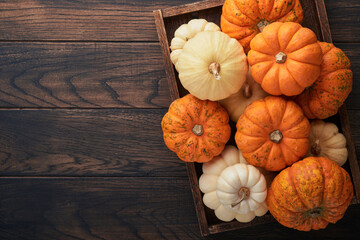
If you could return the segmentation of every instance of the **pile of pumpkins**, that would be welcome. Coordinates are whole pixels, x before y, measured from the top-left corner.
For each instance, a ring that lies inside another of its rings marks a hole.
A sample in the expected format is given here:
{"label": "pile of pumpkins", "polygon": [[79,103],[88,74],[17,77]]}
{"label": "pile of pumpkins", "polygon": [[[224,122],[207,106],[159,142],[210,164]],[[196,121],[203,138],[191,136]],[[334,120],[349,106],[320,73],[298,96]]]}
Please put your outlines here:
{"label": "pile of pumpkins", "polygon": [[[203,194],[203,204],[215,211],[215,215],[222,221],[233,221],[248,222],[269,211],[279,223],[287,227],[305,231],[324,228],[342,218],[353,196],[353,187],[349,174],[341,167],[347,159],[346,139],[334,124],[320,120],[335,115],[352,90],[352,73],[349,60],[342,50],[330,43],[319,42],[314,32],[300,25],[303,18],[302,8],[298,0],[267,1],[263,0],[226,0],[222,8],[221,29],[215,24],[202,19],[194,19],[178,28],[171,42],[171,59],[179,75],[180,82],[189,94],[172,102],[161,123],[165,145],[183,161],[203,163],[199,186]],[[229,118],[236,123],[235,146],[226,145],[231,135]]]}

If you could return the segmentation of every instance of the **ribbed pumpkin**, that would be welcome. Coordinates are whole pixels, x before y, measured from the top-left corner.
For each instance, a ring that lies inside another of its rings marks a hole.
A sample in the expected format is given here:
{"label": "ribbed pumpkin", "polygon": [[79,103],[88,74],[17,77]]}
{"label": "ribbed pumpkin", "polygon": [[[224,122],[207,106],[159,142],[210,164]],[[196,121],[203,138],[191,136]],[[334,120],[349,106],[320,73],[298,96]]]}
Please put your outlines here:
{"label": "ribbed pumpkin", "polygon": [[170,150],[175,152],[181,160],[188,162],[206,162],[210,160],[221,153],[230,137],[231,131],[229,123],[229,117],[226,111],[219,103],[207,100],[200,100],[190,94],[174,101],[170,106],[168,111],[163,118],[161,124],[165,143]]}
{"label": "ribbed pumpkin", "polygon": [[225,99],[219,101],[220,104],[227,110],[232,121],[236,122],[240,116],[244,111],[246,107],[254,101],[265,97],[268,95],[261,87],[258,83],[254,81],[249,71],[246,78],[246,81],[240,90],[236,93],[232,95]]}
{"label": "ribbed pumpkin", "polygon": [[287,227],[303,231],[316,230],[325,228],[330,223],[335,223],[342,218],[351,201],[353,194],[353,186],[349,174],[334,162],[326,158],[318,157],[310,157],[295,163],[290,167],[280,172],[274,179],[268,192],[267,203],[270,212],[279,223]]}
{"label": "ribbed pumpkin", "polygon": [[311,87],[307,88],[296,100],[298,104],[302,107],[306,116],[311,119],[317,118],[320,119],[324,119],[336,114],[339,108],[345,101],[352,89],[353,78],[353,74],[350,68],[350,61],[343,51],[330,43],[320,42],[320,44],[323,54],[323,61],[321,65],[321,71],[320,76]]}
{"label": "ribbed pumpkin", "polygon": [[238,147],[242,152],[245,159],[251,164],[258,167],[262,167],[271,171],[278,171],[292,164],[297,161],[306,154],[309,147],[310,124],[308,120],[304,115],[300,107],[293,101],[283,99],[282,97],[269,96],[264,99],[257,100],[248,106],[240,117],[236,125],[237,129],[235,136],[235,140]]}
{"label": "ribbed pumpkin", "polygon": [[343,134],[339,133],[338,128],[334,123],[326,122],[319,120],[311,121],[311,133],[309,138],[310,142],[310,146],[308,152],[306,156],[321,157],[325,157],[335,162],[341,167],[346,161],[348,156],[348,151],[346,147],[346,139]]}
{"label": "ribbed pumpkin", "polygon": [[199,99],[217,101],[226,98],[240,90],[243,84],[246,80],[246,75],[248,71],[248,65],[246,56],[241,45],[235,39],[231,38],[222,32],[216,31],[205,31],[197,34],[185,44],[176,64],[176,68],[179,74],[179,78],[184,88]]}
{"label": "ribbed pumpkin", "polygon": [[[266,188],[275,176],[273,172],[269,172],[262,169],[253,167],[246,162],[241,153],[236,147],[227,145],[221,155],[214,157],[214,159],[202,165],[203,174],[199,177],[199,188],[204,193],[203,200],[204,204],[215,212],[216,217],[223,221],[232,221],[235,217],[238,222],[249,222],[257,216],[263,216],[267,211],[265,200],[266,196]],[[242,188],[242,184],[247,185],[247,188]],[[226,203],[230,200],[230,204]]]}
{"label": "ribbed pumpkin", "polygon": [[238,40],[244,48],[247,53],[249,50],[249,44],[252,38],[262,30],[267,25],[272,22],[278,21],[281,22],[296,22],[301,23],[303,18],[303,12],[299,0],[226,0],[222,8],[221,25],[222,31],[229,35],[229,36]]}
{"label": "ribbed pumpkin", "polygon": [[309,29],[302,27],[299,23],[288,22],[284,23],[276,22],[265,27],[263,32],[254,37],[250,44],[251,49],[248,54],[248,61],[251,68],[251,73],[255,81],[259,83],[266,92],[273,95],[281,95],[292,96],[300,94],[306,88],[313,84],[320,74],[320,67],[322,60],[322,52],[317,40],[315,33]]}
{"label": "ribbed pumpkin", "polygon": [[170,55],[170,57],[175,67],[179,57],[183,50],[183,48],[185,44],[188,40],[192,38],[198,33],[204,31],[220,31],[220,28],[215,24],[211,22],[209,22],[204,19],[191,19],[187,24],[183,24],[176,30],[174,34],[174,38],[172,39],[170,48],[172,51]]}

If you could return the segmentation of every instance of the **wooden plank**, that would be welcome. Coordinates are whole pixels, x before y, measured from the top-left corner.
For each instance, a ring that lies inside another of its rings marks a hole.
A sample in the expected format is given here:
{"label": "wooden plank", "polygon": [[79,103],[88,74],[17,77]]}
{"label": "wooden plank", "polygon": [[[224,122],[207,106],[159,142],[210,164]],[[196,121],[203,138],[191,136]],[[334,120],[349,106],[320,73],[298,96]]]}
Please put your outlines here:
{"label": "wooden plank", "polygon": [[[85,239],[89,240],[150,239],[171,239],[192,240],[201,238],[199,231],[188,180],[184,177],[155,178],[125,177],[117,178],[107,177],[105,178],[0,178],[0,239],[13,240],[17,239],[32,240],[64,240]],[[325,230],[306,232],[302,232],[286,228],[275,222],[257,227],[248,228],[214,235],[210,238],[214,240],[230,239],[288,239],[338,239],[356,239],[360,233],[357,219],[360,213],[360,206],[350,206],[343,219],[335,224],[330,224]]]}
{"label": "wooden plank", "polygon": [[161,8],[165,8],[193,2],[195,0],[174,0],[170,1],[160,0],[156,1],[156,5],[153,0],[82,0],[78,1],[56,0],[39,0],[35,1],[25,0],[5,0],[0,2],[0,40],[47,40],[51,41],[55,40],[86,41],[157,41],[157,37],[153,17],[152,11]]}
{"label": "wooden plank", "polygon": [[159,43],[60,43],[28,42],[24,43],[12,42],[0,42],[0,107],[37,107],[98,108],[102,107],[109,108],[117,107],[126,108],[131,108],[135,107],[148,108],[168,107],[170,102],[168,86],[163,68],[163,60]]}
{"label": "wooden plank", "polygon": [[[171,101],[168,84],[164,69],[164,61],[159,43],[31,43],[1,42],[0,47],[0,107],[53,107],[70,108],[79,107],[83,108],[118,107],[124,108],[141,107],[149,108],[168,107]],[[356,53],[360,52],[360,43],[335,43],[335,45],[343,50],[351,60],[355,79],[360,79],[360,55]],[[355,80],[353,89],[347,101],[347,109],[360,109],[360,83]]]}
{"label": "wooden plank", "polygon": [[[152,11],[158,9],[164,9],[172,6],[176,7],[183,4],[198,2],[195,0],[176,0],[168,1],[162,0],[156,1],[156,6],[153,0],[105,0],[99,1],[95,0],[79,1],[53,0],[24,1],[20,0],[6,0],[0,2],[0,40],[44,40],[51,41],[55,40],[86,41],[158,41],[155,28]],[[325,2],[334,42],[359,42],[360,38],[358,33],[360,29],[358,18],[360,5],[358,0],[328,0]],[[216,4],[224,0],[214,0]]]}
{"label": "wooden plank", "polygon": [[29,175],[44,176],[157,176],[187,176],[185,163],[177,158],[176,154],[167,149],[163,141],[161,126],[161,119],[167,110],[161,109],[150,110],[142,109],[123,110],[119,109],[102,110],[0,110],[0,176],[25,176]]}
{"label": "wooden plank", "polygon": [[204,1],[203,1],[187,4],[179,6],[175,6],[170,8],[167,8],[163,10],[163,16],[164,18],[185,14],[196,11],[202,10],[206,8],[210,8],[222,6],[225,0],[206,0]]}
{"label": "wooden plank", "polygon": [[85,239],[89,240],[110,239],[199,239],[198,226],[192,203],[192,198],[187,178],[140,178],[0,178],[0,197],[0,239],[30,239],[35,240],[46,239]]}
{"label": "wooden plank", "polygon": [[[187,176],[185,164],[177,158],[176,154],[167,149],[162,138],[162,131],[160,125],[161,120],[166,111],[165,109],[106,109],[102,110],[0,110],[0,176],[105,176]],[[360,121],[360,110],[349,110],[350,130],[355,143],[356,155],[360,157]]]}
{"label": "wooden plank", "polygon": [[331,31],[334,43],[340,42],[344,43],[351,42],[360,42],[360,37],[359,33],[360,29],[360,23],[359,19],[360,11],[360,0],[326,0],[325,2]]}

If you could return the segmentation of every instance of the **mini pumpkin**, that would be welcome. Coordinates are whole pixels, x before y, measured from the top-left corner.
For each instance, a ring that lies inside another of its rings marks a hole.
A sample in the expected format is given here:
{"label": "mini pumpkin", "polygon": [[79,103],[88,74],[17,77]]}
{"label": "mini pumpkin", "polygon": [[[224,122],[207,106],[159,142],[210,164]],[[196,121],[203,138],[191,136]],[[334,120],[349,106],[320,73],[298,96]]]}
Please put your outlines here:
{"label": "mini pumpkin", "polygon": [[257,216],[262,216],[268,211],[265,202],[267,187],[265,177],[259,170],[252,166],[247,164],[246,160],[242,157],[241,152],[236,147],[228,145],[221,154],[209,162],[203,164],[203,173],[200,177],[199,182],[199,188],[204,193],[203,200],[204,204],[211,209],[215,210],[215,214],[221,221],[230,221],[235,218],[241,222],[249,222]]}
{"label": "mini pumpkin", "polygon": [[219,101],[219,102],[228,112],[231,120],[235,122],[237,122],[237,121],[240,116],[244,111],[246,107],[254,101],[265,97],[268,95],[261,87],[258,83],[254,81],[250,73],[251,72],[248,72],[246,81],[240,90],[236,93],[225,99]]}
{"label": "mini pumpkin", "polygon": [[248,71],[248,66],[245,54],[241,45],[234,39],[219,31],[209,31],[205,32],[200,32],[186,43],[176,65],[179,74],[179,78],[183,86],[193,95],[202,100],[208,99],[213,101],[217,101],[225,98],[239,91],[246,79],[246,75]]}
{"label": "mini pumpkin", "polygon": [[299,23],[288,22],[284,23],[276,22],[265,27],[263,32],[254,37],[249,45],[251,49],[248,54],[248,61],[251,68],[251,73],[255,81],[259,83],[266,92],[273,95],[281,95],[292,96],[300,94],[306,88],[313,84],[320,74],[320,67],[322,60],[322,51],[315,34],[312,30],[302,27]]}
{"label": "mini pumpkin", "polygon": [[307,153],[309,146],[310,124],[308,120],[304,115],[300,107],[294,102],[290,100],[286,100],[281,97],[269,96],[263,99],[257,100],[248,106],[238,120],[236,125],[237,131],[235,135],[235,140],[238,147],[242,152],[245,159],[251,164],[258,167],[262,167],[270,171],[278,171],[292,164],[300,159]]}
{"label": "mini pumpkin", "polygon": [[219,103],[206,100],[200,100],[190,94],[185,96],[172,102],[167,113],[163,117],[161,124],[163,132],[164,141],[168,148],[176,153],[181,160],[188,162],[205,162],[209,161],[215,156],[219,155],[223,150],[227,141],[229,140],[231,132],[228,115],[226,111]]}
{"label": "mini pumpkin", "polygon": [[303,231],[316,230],[325,228],[330,223],[335,223],[344,216],[344,214],[350,203],[353,196],[353,186],[349,174],[334,162],[326,158],[320,157],[308,157],[301,161],[295,163],[290,167],[283,170],[274,179],[268,192],[268,196],[266,201],[270,212],[279,223],[287,227]]}
{"label": "mini pumpkin", "polygon": [[320,42],[320,44],[323,54],[323,61],[321,65],[321,71],[320,76],[311,87],[307,88],[296,100],[298,104],[302,107],[306,116],[311,119],[317,118],[320,119],[324,119],[336,114],[339,108],[345,101],[352,89],[353,78],[353,74],[350,68],[350,61],[343,51],[330,43]]}
{"label": "mini pumpkin", "polygon": [[296,22],[301,23],[303,18],[303,12],[299,0],[280,0],[276,1],[272,0],[226,0],[222,8],[221,23],[221,30],[230,36],[237,39],[245,49],[245,52],[248,52],[250,47],[250,42],[255,35],[262,31],[263,28],[270,23],[275,21],[284,22]]}
{"label": "mini pumpkin", "polygon": [[204,19],[191,19],[187,24],[183,24],[176,30],[174,34],[174,38],[172,39],[170,48],[172,51],[170,55],[170,57],[175,67],[178,60],[179,55],[182,53],[182,50],[185,44],[188,40],[192,38],[198,33],[204,31],[220,31],[220,27],[215,24],[211,22],[209,22]]}
{"label": "mini pumpkin", "polygon": [[339,133],[338,128],[334,123],[325,122],[321,120],[316,120],[311,122],[310,146],[307,156],[321,157],[325,157],[335,162],[341,167],[346,161],[348,156],[348,151],[346,147],[346,140],[343,134]]}

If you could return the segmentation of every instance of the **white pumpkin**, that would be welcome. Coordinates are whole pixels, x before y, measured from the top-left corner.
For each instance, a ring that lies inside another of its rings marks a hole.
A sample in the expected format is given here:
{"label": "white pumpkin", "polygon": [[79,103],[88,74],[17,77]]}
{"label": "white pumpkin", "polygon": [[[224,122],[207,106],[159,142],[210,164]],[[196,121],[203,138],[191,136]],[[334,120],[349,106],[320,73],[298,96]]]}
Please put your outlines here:
{"label": "white pumpkin", "polygon": [[220,104],[227,110],[232,121],[236,122],[247,106],[251,104],[253,101],[264,98],[268,95],[262,88],[260,84],[253,80],[249,69],[249,71],[246,77],[246,81],[240,90],[236,93],[232,95],[225,99],[219,101]]}
{"label": "white pumpkin", "polygon": [[246,56],[240,43],[235,39],[231,38],[223,32],[215,31],[206,31],[197,34],[184,45],[183,50],[178,59],[176,66],[179,74],[179,78],[183,87],[196,97],[202,100],[209,100],[216,101],[224,99],[239,91],[246,79],[246,75],[248,71],[248,66]]}
{"label": "white pumpkin", "polygon": [[200,190],[204,193],[203,200],[204,204],[211,209],[215,210],[215,214],[221,221],[231,221],[235,218],[240,222],[249,222],[257,216],[262,216],[268,211],[265,200],[267,191],[266,181],[264,175],[256,168],[248,164],[240,152],[236,147],[227,145],[221,155],[216,157],[209,162],[203,164],[203,174],[200,176],[199,183]]}
{"label": "white pumpkin", "polygon": [[220,31],[220,27],[215,24],[211,22],[209,22],[204,19],[191,19],[187,24],[183,24],[176,30],[174,34],[174,38],[172,39],[170,48],[172,51],[170,55],[171,60],[175,66],[176,68],[176,64],[184,46],[187,41],[192,38],[198,33],[204,31]]}
{"label": "white pumpkin", "polygon": [[334,123],[325,122],[321,120],[315,120],[311,122],[310,144],[309,150],[307,156],[321,157],[325,157],[336,162],[340,167],[346,162],[348,155],[348,151],[346,147],[346,140],[343,134],[339,133],[338,128]]}

